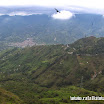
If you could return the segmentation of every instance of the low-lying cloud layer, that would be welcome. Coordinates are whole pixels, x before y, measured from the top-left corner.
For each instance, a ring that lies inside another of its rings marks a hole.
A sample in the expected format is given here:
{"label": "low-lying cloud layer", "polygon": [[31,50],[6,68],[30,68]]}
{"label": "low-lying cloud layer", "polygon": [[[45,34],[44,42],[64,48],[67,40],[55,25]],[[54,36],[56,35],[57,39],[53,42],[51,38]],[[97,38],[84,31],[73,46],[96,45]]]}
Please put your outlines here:
{"label": "low-lying cloud layer", "polygon": [[21,12],[14,12],[7,14],[10,16],[20,15],[18,16],[26,16],[31,15],[40,14],[42,13],[33,13]]}
{"label": "low-lying cloud layer", "polygon": [[34,13],[22,12],[13,12],[9,13],[3,13],[5,14],[1,13],[0,12],[0,16],[4,15],[15,16],[27,16],[32,15],[41,14],[43,13]]}
{"label": "low-lying cloud layer", "polygon": [[62,20],[69,19],[75,15],[69,11],[62,10],[62,12],[61,10],[59,14],[59,12],[52,15],[53,18],[56,19],[61,19]]}

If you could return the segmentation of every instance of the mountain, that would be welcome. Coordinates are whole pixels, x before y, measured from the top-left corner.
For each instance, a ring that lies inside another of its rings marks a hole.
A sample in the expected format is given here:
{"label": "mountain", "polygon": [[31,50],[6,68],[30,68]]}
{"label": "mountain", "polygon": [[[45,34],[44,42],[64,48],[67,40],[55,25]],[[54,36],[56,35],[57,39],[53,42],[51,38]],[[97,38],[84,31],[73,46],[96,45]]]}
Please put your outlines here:
{"label": "mountain", "polygon": [[78,40],[73,44],[71,46],[77,49],[77,53],[81,53],[85,54],[83,53],[87,54],[85,53],[96,55],[94,54],[98,55],[96,54],[100,54],[104,53],[104,47],[103,49],[104,43],[104,38],[103,37],[101,38],[97,38],[93,36],[89,37],[88,37],[81,39]]}
{"label": "mountain", "polygon": [[[53,14],[46,15],[48,14],[42,14],[24,15],[20,14],[22,15],[16,14],[18,15],[11,16],[8,14],[6,15],[1,15],[0,18],[0,42],[2,42],[1,49],[5,46],[7,49],[8,44],[13,44],[13,43],[22,42],[26,40],[28,39],[26,38],[32,38],[33,40],[37,45],[42,44],[68,44],[73,42],[77,40],[86,36],[104,37],[104,19],[102,15],[88,14],[75,14],[71,19],[67,20],[61,20],[53,19],[51,15]],[[6,42],[7,44],[5,44]]]}
{"label": "mountain", "polygon": [[[82,96],[89,96],[90,92],[93,95],[98,95],[104,91],[104,64],[103,66],[104,60],[104,38],[97,38],[92,36],[90,37],[82,38],[71,44],[63,45],[64,44],[56,45],[43,45],[30,47],[22,48],[15,48],[7,50],[0,52],[0,81],[1,87],[2,87],[20,97],[24,102],[24,104],[35,104],[33,103],[39,104],[37,103],[49,104],[49,101],[53,104],[57,102],[58,103],[63,100],[67,103],[71,102],[68,100],[69,96],[79,95]],[[75,91],[79,91],[72,94],[71,89],[73,89],[73,85],[75,87]],[[69,92],[65,92],[63,91],[68,91],[69,89]],[[89,91],[94,91],[96,92],[91,92]],[[63,96],[60,95],[63,93]],[[84,90],[87,89],[86,91]],[[57,93],[54,92],[56,91]]]}

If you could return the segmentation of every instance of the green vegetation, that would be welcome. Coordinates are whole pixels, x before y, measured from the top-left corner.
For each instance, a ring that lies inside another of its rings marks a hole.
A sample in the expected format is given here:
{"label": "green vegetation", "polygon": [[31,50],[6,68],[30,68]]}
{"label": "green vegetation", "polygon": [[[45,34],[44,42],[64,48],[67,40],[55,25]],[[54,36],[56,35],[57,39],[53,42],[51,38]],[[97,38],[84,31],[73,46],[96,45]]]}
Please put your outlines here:
{"label": "green vegetation", "polygon": [[[0,84],[1,88],[3,88],[13,93],[18,96],[22,101],[23,99],[23,104],[62,104],[66,103],[83,104],[90,104],[94,103],[96,102],[95,101],[70,101],[70,96],[91,96],[93,95],[98,96],[102,96],[104,95],[103,90],[104,92],[104,64],[103,66],[104,60],[103,51],[104,49],[103,38],[88,37],[79,40],[72,44],[66,45],[51,45],[37,46],[22,48],[16,48],[5,50],[0,53]],[[99,104],[103,104],[103,101],[96,101]],[[95,50],[95,46],[96,48],[96,53]]]}
{"label": "green vegetation", "polygon": [[79,101],[81,100],[77,101],[79,100],[74,101],[70,100],[70,95],[72,97],[76,96],[75,97],[81,96],[79,97],[94,96],[104,96],[102,95],[99,93],[98,93],[91,91],[86,90],[82,88],[79,88],[74,86],[70,86],[70,87],[61,88],[55,89],[57,90],[53,89],[49,90],[44,92],[43,91],[41,96],[41,94],[39,95],[44,98],[40,98],[40,100],[43,101],[43,104],[64,104],[68,103],[69,104],[74,104],[72,103],[77,104],[91,104],[95,102],[97,104],[97,103],[102,104],[103,104],[103,101]]}
{"label": "green vegetation", "polygon": [[5,90],[0,88],[0,104],[22,104],[22,101],[18,98],[20,97],[18,97],[12,93],[9,92]]}

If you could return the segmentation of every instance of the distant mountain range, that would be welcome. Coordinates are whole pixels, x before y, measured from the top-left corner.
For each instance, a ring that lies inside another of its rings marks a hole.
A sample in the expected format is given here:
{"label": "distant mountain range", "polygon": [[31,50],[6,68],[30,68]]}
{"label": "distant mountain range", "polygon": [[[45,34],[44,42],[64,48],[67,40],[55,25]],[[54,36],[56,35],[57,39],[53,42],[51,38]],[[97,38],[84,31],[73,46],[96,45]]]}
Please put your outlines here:
{"label": "distant mountain range", "polygon": [[75,14],[75,16],[68,20],[57,20],[52,18],[51,15],[39,14],[35,15],[21,16],[18,15],[14,16],[4,15],[0,16],[0,41],[9,42],[7,43],[14,42],[22,42],[26,40],[27,38],[31,38],[33,39],[35,43],[40,44],[68,44],[73,42],[77,40],[78,39],[82,38],[86,36],[90,36],[103,37],[104,35],[104,19],[102,15],[88,14]]}

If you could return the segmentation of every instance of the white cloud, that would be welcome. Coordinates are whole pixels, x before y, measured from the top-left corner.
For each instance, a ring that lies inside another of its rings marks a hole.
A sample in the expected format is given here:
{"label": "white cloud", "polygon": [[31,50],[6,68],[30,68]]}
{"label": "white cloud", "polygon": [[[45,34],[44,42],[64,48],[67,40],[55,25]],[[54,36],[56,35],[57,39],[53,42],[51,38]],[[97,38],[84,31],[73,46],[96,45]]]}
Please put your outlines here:
{"label": "white cloud", "polygon": [[0,13],[0,17],[1,16],[5,14]]}
{"label": "white cloud", "polygon": [[12,16],[16,16],[16,15],[20,16],[24,16],[35,15],[40,14],[41,15],[43,13],[34,13],[22,12],[13,12],[9,13],[3,13],[5,14],[1,13],[0,12],[0,16],[7,15]]}
{"label": "white cloud", "polygon": [[7,14],[10,16],[20,15],[18,16],[25,16],[37,14],[42,14],[40,13],[32,13],[20,12],[14,12]]}
{"label": "white cloud", "polygon": [[20,15],[23,16],[29,15],[27,13],[23,12],[13,12],[8,14],[10,16]]}
{"label": "white cloud", "polygon": [[62,12],[61,10],[59,14],[59,12],[55,14],[54,14],[51,16],[55,19],[59,19],[64,20],[65,19],[69,19],[73,16],[75,15],[73,14],[72,13],[68,11],[62,10]]}

